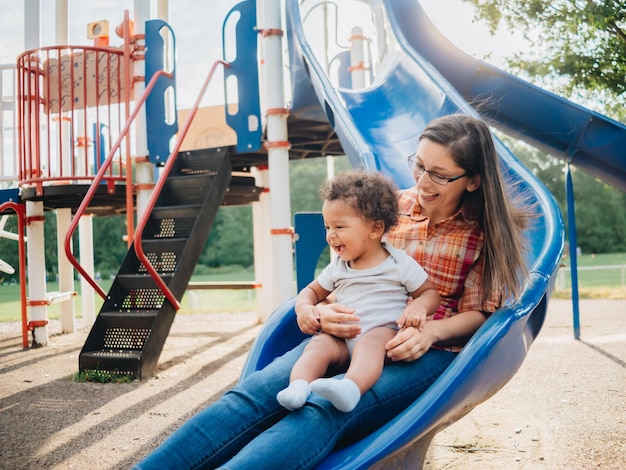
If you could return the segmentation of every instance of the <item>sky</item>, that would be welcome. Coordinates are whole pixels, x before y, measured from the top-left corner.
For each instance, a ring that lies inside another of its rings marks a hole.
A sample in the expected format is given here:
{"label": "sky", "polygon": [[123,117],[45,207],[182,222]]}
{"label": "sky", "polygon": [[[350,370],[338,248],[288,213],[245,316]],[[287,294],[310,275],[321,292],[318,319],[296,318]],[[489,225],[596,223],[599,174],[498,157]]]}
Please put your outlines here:
{"label": "sky", "polygon": [[[222,57],[222,24],[228,12],[239,0],[213,0],[209,1],[185,0],[170,0],[168,22],[176,36],[177,96],[179,109],[190,108],[212,64]],[[505,57],[524,47],[524,39],[501,30],[496,37],[491,36],[484,25],[474,23],[472,6],[460,0],[422,0],[422,5],[438,28],[456,45],[477,58],[486,59],[495,66],[503,66]],[[86,34],[88,23],[104,19],[109,20],[110,30],[122,22],[125,8],[132,11],[133,0],[68,0],[70,11],[69,42],[73,45],[92,45]],[[24,51],[24,21],[23,2],[12,0],[0,0],[0,64],[15,63],[16,57]],[[42,9],[41,46],[55,45],[54,22],[54,0],[40,0]],[[222,90],[222,80],[214,80],[207,91],[207,104],[215,104],[221,100]],[[111,32],[111,45],[119,45],[121,41]]]}

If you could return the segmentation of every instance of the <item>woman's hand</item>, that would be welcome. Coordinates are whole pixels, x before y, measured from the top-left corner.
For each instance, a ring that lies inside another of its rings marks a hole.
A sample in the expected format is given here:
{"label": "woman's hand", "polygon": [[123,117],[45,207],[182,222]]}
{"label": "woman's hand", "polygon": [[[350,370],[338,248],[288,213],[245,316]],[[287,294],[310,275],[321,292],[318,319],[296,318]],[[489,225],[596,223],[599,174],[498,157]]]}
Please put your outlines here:
{"label": "woman's hand", "polygon": [[434,342],[434,338],[430,333],[430,328],[428,328],[432,321],[427,321],[422,331],[419,331],[417,327],[410,326],[399,330],[397,334],[386,344],[387,357],[394,362],[401,361],[412,361],[417,359],[424,355],[430,348]]}
{"label": "woman's hand", "polygon": [[361,318],[353,313],[356,311],[352,308],[341,304],[333,303],[321,303],[316,306],[316,311],[320,320],[321,327],[321,331],[340,338],[347,339],[356,337],[361,331],[361,327],[358,323]]}
{"label": "woman's hand", "polygon": [[387,357],[393,361],[413,361],[424,355],[433,344],[446,345],[460,345],[465,343],[478,329],[484,322],[486,317],[481,311],[466,311],[445,319],[426,321],[422,332],[411,326],[399,330],[395,337],[386,344]]}

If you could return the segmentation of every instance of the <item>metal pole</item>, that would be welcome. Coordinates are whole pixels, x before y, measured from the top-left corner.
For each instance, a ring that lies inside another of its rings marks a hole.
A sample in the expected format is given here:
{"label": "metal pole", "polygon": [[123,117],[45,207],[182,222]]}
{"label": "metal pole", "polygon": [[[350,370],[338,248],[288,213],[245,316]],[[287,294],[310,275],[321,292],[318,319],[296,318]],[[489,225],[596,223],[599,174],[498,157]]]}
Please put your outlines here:
{"label": "metal pole", "polygon": [[[154,168],[148,157],[146,116],[144,106],[137,116],[135,126],[136,133],[135,156],[135,175],[137,187],[136,204],[137,220],[140,220],[150,199],[154,185]],[[150,19],[150,4],[149,0],[134,0],[134,34],[143,36],[145,33],[145,22]],[[133,60],[134,77],[145,77],[145,60]],[[145,84],[143,80],[139,80],[134,83],[134,97],[137,99],[142,96],[145,89]],[[145,43],[145,39],[141,39],[141,43]]]}
{"label": "metal pole", "polygon": [[[26,201],[26,218],[28,242],[26,247],[27,255],[28,288],[29,294],[30,318],[29,327],[32,327],[33,340],[32,347],[47,346],[48,338],[48,331],[45,254],[44,223],[44,212],[43,201]],[[26,0],[24,4],[24,44],[27,50],[40,48],[40,0]],[[36,105],[29,113],[29,121],[28,125],[33,126],[37,122],[35,118],[39,110]],[[32,133],[36,132],[31,129]]]}
{"label": "metal pole", "polygon": [[264,88],[267,122],[267,140],[269,171],[270,197],[271,244],[272,274],[270,299],[272,308],[276,308],[294,294],[293,251],[293,230],[291,219],[289,176],[289,146],[287,128],[287,111],[285,104],[283,77],[283,63],[281,13],[281,0],[276,0],[257,1],[257,7],[263,9],[262,17],[264,24],[259,25],[265,53],[265,73]]}
{"label": "metal pole", "polygon": [[570,268],[573,314],[573,322],[574,338],[579,339],[580,335],[579,304],[577,266],[577,246],[574,197],[574,192],[570,166],[568,162],[566,176],[566,195],[567,203],[568,225],[569,250],[570,256]]}
{"label": "metal pole", "polygon": [[[57,255],[59,290],[61,292],[74,292],[74,270],[65,253],[64,248],[64,239],[71,222],[71,209],[67,208],[56,209],[57,231]],[[69,19],[68,0],[56,0],[55,11],[55,37],[56,45],[64,45],[69,44]],[[75,320],[74,301],[72,296],[68,299],[60,303],[60,316],[62,331],[64,333],[70,333],[75,331]],[[67,149],[68,154],[71,147],[71,133],[67,128],[72,125],[71,121],[67,123],[61,120],[58,125],[63,126],[61,136],[68,139],[63,142],[63,149]],[[85,137],[83,132],[79,137]],[[81,260],[83,258],[81,250]]]}

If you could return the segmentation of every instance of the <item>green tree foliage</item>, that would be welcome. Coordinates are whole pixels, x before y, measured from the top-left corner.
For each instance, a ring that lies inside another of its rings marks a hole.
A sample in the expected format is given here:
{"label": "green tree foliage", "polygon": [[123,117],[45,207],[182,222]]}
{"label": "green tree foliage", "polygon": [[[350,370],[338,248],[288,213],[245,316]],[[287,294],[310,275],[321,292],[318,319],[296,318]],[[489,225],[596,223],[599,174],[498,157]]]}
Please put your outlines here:
{"label": "green tree foliage", "polygon": [[562,84],[562,88],[557,91],[568,96],[577,94],[610,104],[605,109],[606,113],[618,119],[626,117],[623,107],[626,102],[626,5],[624,1],[613,0],[465,0],[476,6],[476,18],[487,23],[492,33],[500,26],[524,32],[531,45],[528,51],[514,55],[509,61],[512,71],[523,71],[536,78],[547,78],[552,85]]}
{"label": "green tree foliage", "polygon": [[[0,238],[0,258],[16,270],[15,275],[10,275],[0,270],[0,284],[6,282],[16,279],[18,279],[18,269],[19,265],[18,261],[18,244],[16,241],[4,238]],[[5,231],[17,233],[17,217],[14,215],[10,215],[7,219],[4,228]]]}
{"label": "green tree foliage", "polygon": [[[57,241],[56,218],[55,212],[45,212],[44,233],[45,244],[46,274],[48,279],[55,280],[57,275],[57,262],[58,258],[57,251]],[[0,258],[12,266],[15,270],[15,274],[10,275],[0,272],[0,282],[7,282],[19,279],[19,261],[18,242],[4,238],[0,238]],[[10,215],[4,228],[7,231],[17,234],[17,217],[14,215]],[[28,227],[25,228],[26,235],[28,235]]]}
{"label": "green tree foliage", "polygon": [[576,224],[578,244],[585,253],[607,253],[622,252],[626,251],[626,213],[624,209],[626,205],[626,194],[607,184],[601,182],[590,175],[574,169],[572,174],[575,194],[575,202]]}
{"label": "green tree foliage", "polygon": [[204,250],[199,260],[199,264],[210,267],[218,267],[228,265],[238,265],[246,267],[252,266],[254,261],[253,244],[252,206],[237,206],[229,207],[220,207]]}
{"label": "green tree foliage", "polygon": [[[123,238],[127,235],[126,214],[111,216],[102,216],[93,218],[94,256],[94,269],[98,272],[105,278],[117,273],[125,257],[128,250],[127,241]],[[74,248],[80,257],[80,253],[76,242]]]}
{"label": "green tree foliage", "polygon": [[[626,251],[626,213],[624,209],[626,205],[626,194],[586,173],[572,168],[572,178],[574,189],[574,198],[576,218],[577,240],[578,244],[585,253],[613,253]],[[532,173],[545,184],[556,200],[567,224],[567,209],[565,187],[565,164],[557,159],[525,144],[502,135],[503,141]]]}
{"label": "green tree foliage", "polygon": [[[298,212],[321,211],[322,203],[320,196],[320,190],[323,183],[327,177],[327,162],[326,158],[313,158],[311,159],[295,160],[290,163],[290,182],[291,204],[292,215]],[[350,167],[350,164],[346,157],[333,157],[335,172],[340,172]]]}

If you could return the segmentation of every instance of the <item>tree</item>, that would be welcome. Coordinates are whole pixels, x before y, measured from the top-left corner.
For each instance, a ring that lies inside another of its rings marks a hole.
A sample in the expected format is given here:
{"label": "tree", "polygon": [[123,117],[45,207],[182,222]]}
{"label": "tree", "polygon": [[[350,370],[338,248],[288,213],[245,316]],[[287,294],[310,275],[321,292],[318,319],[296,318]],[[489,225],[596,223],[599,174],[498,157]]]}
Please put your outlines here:
{"label": "tree", "polygon": [[210,232],[209,238],[197,264],[212,267],[217,267],[229,265],[239,265],[245,267],[253,265],[254,260],[253,243],[252,210],[251,206],[227,206],[219,209]]}
{"label": "tree", "polygon": [[532,50],[516,54],[508,62],[513,72],[527,72],[531,78],[547,78],[553,86],[561,84],[560,89],[555,91],[570,97],[576,94],[589,98],[592,92],[596,97],[604,98],[609,105],[604,108],[606,113],[618,119],[626,117],[626,113],[623,108],[626,103],[626,6],[623,0],[464,0],[476,6],[476,19],[486,22],[493,34],[501,24],[516,30],[524,31]]}
{"label": "tree", "polygon": [[[95,271],[100,273],[104,277],[108,277],[117,273],[127,253],[128,249],[127,241],[123,239],[127,235],[126,218],[125,214],[118,215],[93,217],[93,237],[94,265]],[[79,244],[75,241],[74,248],[74,252],[80,254],[78,247]]]}
{"label": "tree", "polygon": [[[575,192],[574,196],[575,204],[577,236],[577,243],[585,253],[613,253],[626,251],[626,214],[623,209],[626,205],[626,194],[588,174],[573,167],[572,174]],[[557,202],[567,223],[567,206],[565,190],[565,164],[561,161],[534,148],[506,136],[500,136],[502,140],[531,172],[544,183]],[[602,210],[597,209],[602,206]]]}

